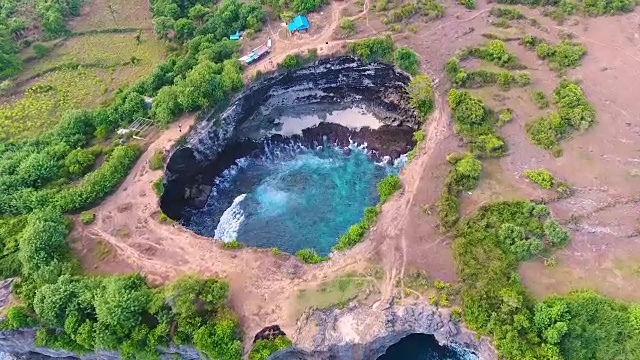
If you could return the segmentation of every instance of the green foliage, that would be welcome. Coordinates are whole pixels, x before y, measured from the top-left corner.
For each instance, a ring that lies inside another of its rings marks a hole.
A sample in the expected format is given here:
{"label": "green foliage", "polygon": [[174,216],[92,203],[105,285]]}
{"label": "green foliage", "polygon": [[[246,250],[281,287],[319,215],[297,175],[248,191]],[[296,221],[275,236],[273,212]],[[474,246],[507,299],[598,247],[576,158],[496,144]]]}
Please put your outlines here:
{"label": "green foliage", "polygon": [[348,51],[366,61],[370,62],[379,61],[390,62],[393,57],[395,46],[391,37],[387,36],[388,37],[379,37],[369,38],[352,42],[348,44]]}
{"label": "green foliage", "polygon": [[[513,83],[521,87],[529,85],[531,81],[530,74],[524,71],[519,71],[512,73],[507,71],[497,72],[481,69],[468,71],[459,67],[459,61],[455,56],[445,63],[445,71],[456,88],[473,88],[496,84],[504,91],[508,91]],[[464,52],[461,55],[466,56]]]}
{"label": "green foliage", "polygon": [[380,197],[380,204],[385,203],[387,199],[402,187],[399,177],[396,175],[388,175],[377,183],[377,190]]}
{"label": "green foliage", "polygon": [[223,248],[228,249],[240,249],[244,247],[243,244],[234,239],[233,240],[226,242],[222,242],[222,244]]}
{"label": "green foliage", "polygon": [[444,184],[442,193],[436,205],[436,209],[440,225],[441,230],[445,231],[450,229],[454,226],[458,219],[458,195],[460,191],[468,191],[474,189],[478,184],[482,170],[482,163],[472,155],[468,154],[451,154],[446,158],[453,166],[450,170]]}
{"label": "green foliage", "polygon": [[[541,242],[543,238],[545,223],[553,220],[547,219],[548,211],[544,206],[522,201],[492,203],[482,207],[471,217],[463,221],[456,229],[453,247],[459,277],[462,282],[462,292],[465,325],[481,333],[492,335],[499,355],[507,359],[562,359],[556,343],[545,339],[555,340],[554,336],[562,334],[562,326],[555,326],[554,331],[547,331],[546,336],[532,324],[543,324],[542,315],[538,315],[539,320],[535,320],[533,301],[521,284],[517,272],[518,261],[524,260],[541,251],[545,245]],[[548,324],[556,319],[562,320],[562,314],[549,319]]]}
{"label": "green foliage", "polygon": [[278,351],[292,346],[292,342],[287,337],[283,336],[279,336],[272,339],[261,339],[255,342],[249,354],[249,360],[265,360],[272,354]]}
{"label": "green foliage", "polygon": [[500,40],[495,39],[490,41],[483,46],[477,47],[470,47],[458,52],[458,56],[462,59],[469,57],[477,58],[494,63],[498,66],[508,69],[522,69],[524,66],[519,61],[516,55],[508,51],[504,42]]}
{"label": "green foliage", "polygon": [[501,18],[508,20],[516,20],[523,19],[524,15],[516,8],[499,6],[497,6],[491,9],[491,14],[496,17]]}
{"label": "green foliage", "polygon": [[532,92],[532,97],[538,109],[542,109],[546,108],[550,105],[546,96],[542,91],[536,90]]}
{"label": "green foliage", "polygon": [[577,85],[565,79],[563,79],[553,93],[553,100],[557,105],[558,109],[557,113],[551,113],[546,117],[542,117],[526,124],[525,129],[532,143],[546,149],[553,150],[555,154],[560,154],[559,141],[565,138],[570,134],[571,130],[585,130],[592,126],[595,121],[595,110],[588,102],[581,88]]}
{"label": "green foliage", "polygon": [[421,74],[414,77],[408,84],[407,89],[410,99],[410,103],[418,112],[421,116],[426,117],[433,111],[434,105],[434,94],[431,82],[428,76]]}
{"label": "green foliage", "polygon": [[578,66],[582,57],[586,54],[586,47],[582,44],[564,40],[557,44],[550,44],[542,39],[531,35],[525,35],[521,41],[524,46],[535,51],[538,57],[548,61],[549,65],[553,70],[560,71],[569,68],[574,68]]}
{"label": "green foliage", "polygon": [[65,159],[64,162],[66,169],[71,176],[80,176],[85,174],[93,165],[95,161],[95,157],[93,153],[89,150],[85,149],[75,149],[68,154]]}
{"label": "green foliage", "polygon": [[355,21],[349,18],[343,18],[340,22],[340,28],[347,34],[352,34],[356,32],[356,25]]}
{"label": "green foliage", "polygon": [[569,236],[567,232],[553,219],[548,219],[544,224],[544,233],[548,242],[554,247],[562,247],[566,245],[569,240]]}
{"label": "green foliage", "polygon": [[321,262],[327,260],[327,258],[324,258],[319,255],[314,249],[302,249],[296,252],[295,256],[299,259],[308,264],[316,264]]}
{"label": "green foliage", "polygon": [[80,214],[80,221],[84,224],[90,224],[94,222],[95,218],[95,213],[91,211],[85,211]]}
{"label": "green foliage", "polygon": [[526,169],[524,172],[525,177],[537,184],[541,187],[545,189],[552,189],[556,181],[551,173],[544,169],[530,170]]}
{"label": "green foliage", "polygon": [[152,183],[152,188],[158,197],[160,197],[163,195],[164,191],[164,178],[160,177],[162,178],[159,178]]}
{"label": "green foliage", "polygon": [[472,153],[478,156],[501,156],[507,148],[503,140],[495,134],[494,124],[495,120],[491,112],[486,109],[482,100],[465,91],[460,91],[453,89],[448,94],[449,105],[453,112],[454,128],[455,132],[463,137],[463,139],[467,142]]}
{"label": "green foliage", "polygon": [[156,149],[152,155],[150,157],[148,162],[149,168],[151,171],[160,170],[164,167],[164,151],[161,149]]}
{"label": "green foliage", "polygon": [[5,320],[0,324],[0,328],[8,330],[15,329],[20,329],[33,327],[37,322],[29,311],[28,307],[22,306],[13,306],[7,310]]}
{"label": "green foliage", "polygon": [[396,49],[393,56],[394,58],[394,62],[396,66],[412,75],[416,75],[419,70],[419,62],[418,55],[414,51],[407,47],[403,46]]}
{"label": "green foliage", "polygon": [[513,116],[512,111],[511,109],[505,108],[507,109],[503,109],[498,112],[498,120],[497,124],[498,126],[502,126],[511,121]]}
{"label": "green foliage", "polygon": [[37,58],[43,58],[47,56],[52,50],[52,48],[40,43],[33,43],[32,48],[34,53]]}
{"label": "green foliage", "polygon": [[301,66],[301,64],[297,57],[293,55],[289,54],[283,59],[282,65],[284,68],[293,69],[297,68]]}
{"label": "green foliage", "polygon": [[370,227],[374,225],[378,215],[379,211],[377,207],[367,207],[364,211],[363,219],[360,222],[353,225],[343,234],[339,237],[336,245],[331,249],[337,251],[345,250],[354,246],[360,242]]}
{"label": "green foliage", "polygon": [[475,0],[459,0],[460,4],[462,4],[465,8],[470,9],[475,9]]}

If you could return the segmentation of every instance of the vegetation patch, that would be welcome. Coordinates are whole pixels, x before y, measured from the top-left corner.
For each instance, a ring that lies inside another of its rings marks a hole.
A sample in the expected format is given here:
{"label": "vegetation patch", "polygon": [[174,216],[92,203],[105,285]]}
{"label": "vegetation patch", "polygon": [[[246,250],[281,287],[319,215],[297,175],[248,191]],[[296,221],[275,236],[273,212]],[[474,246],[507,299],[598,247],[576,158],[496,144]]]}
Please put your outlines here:
{"label": "vegetation patch", "polygon": [[152,155],[150,157],[148,161],[149,169],[153,171],[157,170],[161,170],[164,166],[164,151],[161,149],[156,149]]}
{"label": "vegetation patch", "polygon": [[544,189],[549,189],[553,188],[555,184],[555,180],[552,174],[544,169],[530,170],[526,169],[528,170],[524,170],[524,176],[538,185]]}
{"label": "vegetation patch", "polygon": [[159,197],[160,197],[163,195],[164,191],[164,178],[162,177],[160,178],[159,178],[152,183],[152,188],[155,194]]}
{"label": "vegetation patch", "polygon": [[347,18],[343,18],[340,22],[340,27],[345,34],[350,35],[356,33],[356,24],[354,20]]}
{"label": "vegetation patch", "polygon": [[318,254],[314,249],[302,249],[296,252],[295,256],[302,261],[308,264],[315,264],[328,260],[328,257],[323,257]]}
{"label": "vegetation patch", "polygon": [[580,86],[565,79],[563,79],[553,93],[553,101],[557,106],[558,110],[545,117],[541,117],[533,121],[526,124],[525,128],[528,136],[532,143],[544,149],[551,150],[555,156],[559,156],[563,153],[558,142],[569,136],[573,130],[583,131],[592,126],[595,121],[595,111],[586,98]]}
{"label": "vegetation patch", "polygon": [[513,70],[514,69],[524,69],[525,67],[519,60],[516,55],[508,51],[505,44],[502,40],[495,39],[489,41],[483,46],[471,47],[458,51],[456,55],[460,60],[464,60],[470,57],[481,59],[492,63],[500,67]]}
{"label": "vegetation patch", "polygon": [[509,20],[515,20],[524,19],[525,17],[517,8],[513,7],[496,6],[492,8],[491,13],[495,17],[504,19]]}
{"label": "vegetation patch", "polygon": [[503,91],[507,91],[514,85],[521,87],[528,86],[531,82],[531,78],[529,73],[525,71],[518,71],[512,72],[506,71],[496,72],[482,69],[470,70],[466,70],[459,66],[459,58],[453,57],[446,62],[445,66],[445,70],[454,87],[459,88],[475,88],[493,85],[498,85]]}
{"label": "vegetation patch", "polygon": [[436,209],[441,230],[444,231],[451,229],[457,222],[459,218],[458,211],[459,202],[458,198],[459,192],[473,190],[478,184],[482,170],[482,163],[472,155],[468,153],[464,154],[452,153],[447,158],[448,162],[453,166],[449,171],[443,187],[442,193],[436,205]]}
{"label": "vegetation patch", "polygon": [[393,60],[393,55],[395,48],[394,42],[390,36],[385,37],[375,37],[348,43],[348,51],[366,61],[371,62],[377,61],[390,62]]}
{"label": "vegetation patch", "polygon": [[225,242],[222,242],[222,247],[226,249],[241,249],[245,246],[243,244],[239,242],[235,239],[233,239],[233,240]]}
{"label": "vegetation patch", "polygon": [[349,302],[366,292],[371,294],[380,292],[375,283],[376,278],[370,278],[368,275],[356,273],[348,273],[324,282],[322,282],[318,287],[306,289],[299,291],[296,300],[298,304],[297,315],[309,308],[324,309],[335,306],[342,308]]}
{"label": "vegetation patch", "polygon": [[537,56],[541,59],[547,60],[551,69],[558,71],[563,71],[568,68],[574,68],[578,66],[582,58],[586,53],[586,47],[582,44],[563,39],[559,44],[550,44],[538,37],[530,35],[525,35],[521,41],[525,47],[536,52]]}
{"label": "vegetation patch", "polygon": [[481,207],[471,218],[465,220],[457,227],[453,247],[459,277],[462,282],[463,316],[466,325],[479,333],[492,336],[499,355],[507,359],[599,359],[635,357],[640,355],[637,345],[640,341],[640,334],[635,329],[639,313],[636,306],[608,299],[590,291],[576,291],[564,296],[552,296],[537,304],[521,284],[517,270],[518,263],[567,244],[568,234],[550,216],[547,207],[523,201],[495,203]]}
{"label": "vegetation patch", "polygon": [[93,223],[95,220],[95,213],[91,211],[83,211],[80,215],[80,221],[85,225]]}
{"label": "vegetation patch", "polygon": [[419,60],[418,56],[414,51],[407,47],[403,46],[396,49],[393,56],[395,65],[399,68],[407,72],[412,75],[416,75],[419,70]]}
{"label": "vegetation patch", "polygon": [[538,109],[544,109],[548,107],[549,106],[549,102],[546,96],[542,91],[536,90],[534,91],[533,91],[531,96],[535,103]]}
{"label": "vegetation patch", "polygon": [[434,110],[434,94],[431,82],[428,76],[421,74],[413,77],[406,88],[410,98],[410,103],[415,110],[423,117],[427,117]]}
{"label": "vegetation patch", "polygon": [[292,341],[285,336],[279,336],[272,339],[262,339],[258,340],[254,343],[252,348],[249,354],[249,360],[265,360],[272,354],[283,349],[287,348],[292,346]]}

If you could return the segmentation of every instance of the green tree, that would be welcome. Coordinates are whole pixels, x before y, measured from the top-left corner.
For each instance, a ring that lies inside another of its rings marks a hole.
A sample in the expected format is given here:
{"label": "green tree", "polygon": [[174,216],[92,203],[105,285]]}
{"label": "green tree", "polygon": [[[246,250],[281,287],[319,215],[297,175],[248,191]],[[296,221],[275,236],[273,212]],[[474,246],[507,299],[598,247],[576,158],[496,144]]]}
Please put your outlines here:
{"label": "green tree", "polygon": [[414,77],[407,86],[407,90],[410,98],[410,103],[422,116],[426,116],[430,114],[434,107],[434,94],[430,79],[425,75],[420,74]]}
{"label": "green tree", "polygon": [[133,329],[141,320],[145,309],[150,298],[150,294],[145,282],[145,278],[138,274],[128,276],[107,278],[103,282],[103,287],[96,295],[94,303],[98,322],[108,325],[123,332],[127,329]]}
{"label": "green tree", "polygon": [[417,75],[419,68],[419,60],[418,56],[414,51],[407,47],[403,46],[396,49],[394,53],[394,63],[401,69],[407,72],[412,75]]}
{"label": "green tree", "polygon": [[64,161],[66,169],[70,174],[74,176],[78,176],[82,175],[88,171],[95,162],[95,157],[91,151],[86,149],[75,149],[68,154]]}
{"label": "green tree", "polygon": [[175,39],[180,42],[184,42],[191,38],[195,32],[196,27],[193,21],[185,18],[181,18],[175,22],[174,27],[175,35]]}

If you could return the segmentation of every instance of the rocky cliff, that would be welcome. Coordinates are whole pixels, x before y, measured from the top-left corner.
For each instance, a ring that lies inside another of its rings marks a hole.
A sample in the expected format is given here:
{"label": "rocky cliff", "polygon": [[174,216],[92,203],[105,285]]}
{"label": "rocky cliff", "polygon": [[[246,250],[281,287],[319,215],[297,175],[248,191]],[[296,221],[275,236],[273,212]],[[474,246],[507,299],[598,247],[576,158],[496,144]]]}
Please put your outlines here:
{"label": "rocky cliff", "polygon": [[[175,220],[184,218],[190,208],[201,208],[207,199],[213,179],[237,160],[262,149],[264,140],[288,143],[294,141],[308,147],[321,145],[326,141],[341,146],[346,146],[352,141],[362,144],[366,142],[370,151],[379,157],[389,156],[395,158],[409,150],[413,146],[412,133],[418,128],[420,120],[410,105],[405,85],[410,81],[409,76],[396,70],[393,65],[378,63],[364,63],[355,57],[343,56],[318,61],[300,69],[273,74],[252,84],[234,99],[226,110],[219,112],[213,111],[204,115],[169,159],[165,173],[165,190],[160,202],[161,208],[166,215]],[[355,107],[364,107],[384,124],[377,129],[364,128],[354,129],[336,124],[324,124],[303,130],[301,134],[287,138],[274,133],[282,116],[322,115],[335,111]]]}
{"label": "rocky cliff", "polygon": [[385,352],[387,348],[409,334],[415,333],[432,334],[440,344],[462,348],[471,351],[481,360],[492,360],[498,358],[488,338],[476,338],[475,334],[459,326],[457,322],[453,321],[447,309],[438,309],[426,304],[417,304],[402,306],[389,306],[383,309],[362,305],[354,304],[342,310],[333,309],[309,311],[300,318],[295,333],[291,338],[296,346],[271,355],[270,360],[374,360]]}

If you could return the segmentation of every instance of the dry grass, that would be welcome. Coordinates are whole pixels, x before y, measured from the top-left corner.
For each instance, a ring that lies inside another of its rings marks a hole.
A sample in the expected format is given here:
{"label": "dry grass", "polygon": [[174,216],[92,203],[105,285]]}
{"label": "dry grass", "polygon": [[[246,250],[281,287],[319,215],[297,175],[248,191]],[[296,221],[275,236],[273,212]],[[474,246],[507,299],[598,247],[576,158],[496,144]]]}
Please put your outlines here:
{"label": "dry grass", "polygon": [[149,3],[144,0],[136,0],[132,1],[122,0],[91,0],[83,9],[83,14],[80,18],[73,20],[70,24],[70,28],[76,31],[81,31],[94,29],[133,27],[151,27],[151,15],[149,9]]}

